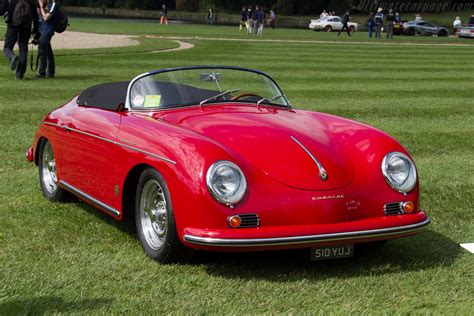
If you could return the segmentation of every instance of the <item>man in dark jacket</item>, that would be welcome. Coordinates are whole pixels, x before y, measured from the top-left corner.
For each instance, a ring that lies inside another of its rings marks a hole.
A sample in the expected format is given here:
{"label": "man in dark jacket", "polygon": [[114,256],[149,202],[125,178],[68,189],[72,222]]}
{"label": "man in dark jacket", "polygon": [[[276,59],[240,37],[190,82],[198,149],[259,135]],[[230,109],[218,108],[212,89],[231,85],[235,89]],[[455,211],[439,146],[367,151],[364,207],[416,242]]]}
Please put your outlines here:
{"label": "man in dark jacket", "polygon": [[54,36],[55,31],[55,27],[58,21],[59,15],[59,8],[54,0],[40,0],[40,11],[42,19],[39,31],[41,35],[39,41],[39,46],[38,48],[40,60],[39,69],[39,77],[43,78],[47,77],[52,79],[55,75],[55,62],[54,55],[51,44],[52,37]]}
{"label": "man in dark jacket", "polygon": [[374,13],[372,12],[371,11],[367,20],[368,24],[368,38],[372,38],[372,36],[374,28],[375,23],[374,18]]}
{"label": "man in dark jacket", "polygon": [[392,39],[393,39],[394,26],[395,20],[395,16],[392,9],[390,9],[389,12],[386,17],[387,25],[387,32],[386,37]]}
{"label": "man in dark jacket", "polygon": [[468,25],[470,26],[474,26],[474,14],[472,16],[471,14],[471,18],[470,16],[468,20]]}
{"label": "man in dark jacket", "polygon": [[342,17],[342,23],[343,25],[341,29],[338,33],[338,37],[345,29],[347,32],[348,36],[352,36],[351,35],[348,25],[348,21],[349,22],[351,18],[350,19],[350,14],[349,10],[346,10],[345,14]]}
{"label": "man in dark jacket", "polygon": [[[22,80],[26,71],[28,50],[28,42],[32,33],[36,34],[38,31],[39,22],[36,4],[34,0],[1,0],[0,9],[0,15],[3,15],[7,25],[7,29],[5,37],[4,50],[5,55],[9,61],[12,70],[16,72],[16,79]],[[18,43],[19,49],[19,56],[15,55],[13,50],[16,43]],[[32,23],[33,25],[33,33],[32,30]]]}

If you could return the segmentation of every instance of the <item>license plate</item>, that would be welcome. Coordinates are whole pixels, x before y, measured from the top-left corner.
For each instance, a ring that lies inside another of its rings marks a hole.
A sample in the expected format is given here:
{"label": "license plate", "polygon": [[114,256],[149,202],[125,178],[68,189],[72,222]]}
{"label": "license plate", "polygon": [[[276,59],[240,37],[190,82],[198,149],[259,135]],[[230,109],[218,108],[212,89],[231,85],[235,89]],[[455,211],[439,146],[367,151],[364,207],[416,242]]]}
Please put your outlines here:
{"label": "license plate", "polygon": [[333,246],[317,248],[311,248],[311,261],[320,260],[335,259],[353,257],[354,253],[354,245],[341,245],[337,246]]}

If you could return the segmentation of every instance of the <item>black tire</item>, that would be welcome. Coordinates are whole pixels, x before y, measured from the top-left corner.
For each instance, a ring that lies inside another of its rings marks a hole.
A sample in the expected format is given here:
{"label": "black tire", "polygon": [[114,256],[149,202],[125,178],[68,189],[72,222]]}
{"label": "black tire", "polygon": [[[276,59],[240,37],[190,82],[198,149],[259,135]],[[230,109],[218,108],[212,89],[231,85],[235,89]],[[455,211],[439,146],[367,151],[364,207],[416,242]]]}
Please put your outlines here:
{"label": "black tire", "polygon": [[448,36],[448,32],[445,30],[440,30],[438,34],[439,37],[446,37]]}
{"label": "black tire", "polygon": [[349,27],[349,32],[351,33],[355,32],[355,28],[353,25]]}
{"label": "black tire", "polygon": [[416,33],[414,28],[408,28],[405,32],[406,35],[410,36],[414,36],[415,34]]}
{"label": "black tire", "polygon": [[330,25],[326,25],[328,26],[325,26],[324,31],[327,32],[331,32],[332,31],[332,27]]}
{"label": "black tire", "polygon": [[[175,263],[184,262],[190,259],[192,253],[191,249],[185,247],[179,239],[176,229],[174,214],[169,192],[166,183],[160,173],[152,168],[147,168],[142,173],[139,179],[135,196],[135,223],[138,237],[145,253],[153,259],[162,263]],[[163,235],[158,234],[156,228],[163,228]],[[166,223],[158,224],[159,218]],[[151,210],[148,204],[152,204],[153,208]],[[150,203],[149,197],[154,201]]]}
{"label": "black tire", "polygon": [[51,144],[47,139],[43,139],[40,144],[39,148],[38,159],[38,165],[40,185],[43,193],[46,198],[52,201],[66,201],[68,196],[67,192],[59,186],[59,181],[56,175],[56,168],[54,156],[54,152]]}

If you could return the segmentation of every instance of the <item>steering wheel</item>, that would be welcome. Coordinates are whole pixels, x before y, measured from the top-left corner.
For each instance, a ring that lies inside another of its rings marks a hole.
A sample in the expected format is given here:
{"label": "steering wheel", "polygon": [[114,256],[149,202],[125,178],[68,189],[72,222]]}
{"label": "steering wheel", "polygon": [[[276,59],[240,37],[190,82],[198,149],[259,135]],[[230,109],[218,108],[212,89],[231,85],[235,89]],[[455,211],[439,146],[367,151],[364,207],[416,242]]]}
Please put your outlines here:
{"label": "steering wheel", "polygon": [[258,95],[251,93],[241,93],[237,95],[232,97],[231,100],[233,101],[238,100],[245,97],[256,97],[260,99],[262,99],[262,97]]}

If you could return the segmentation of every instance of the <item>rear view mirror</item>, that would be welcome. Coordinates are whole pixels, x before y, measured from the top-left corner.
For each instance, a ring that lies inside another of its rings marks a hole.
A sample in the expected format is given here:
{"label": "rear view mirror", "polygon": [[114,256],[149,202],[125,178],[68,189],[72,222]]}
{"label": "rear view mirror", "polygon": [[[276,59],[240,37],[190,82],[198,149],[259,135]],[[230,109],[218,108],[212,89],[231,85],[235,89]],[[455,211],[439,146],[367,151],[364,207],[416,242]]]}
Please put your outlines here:
{"label": "rear view mirror", "polygon": [[204,82],[208,82],[219,81],[221,76],[221,74],[220,73],[216,73],[212,72],[213,73],[201,73],[200,76],[200,80]]}

